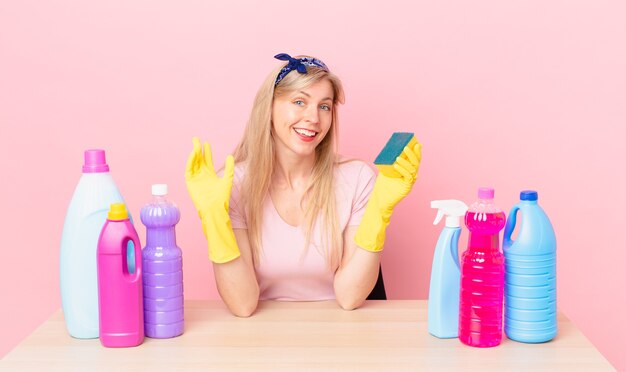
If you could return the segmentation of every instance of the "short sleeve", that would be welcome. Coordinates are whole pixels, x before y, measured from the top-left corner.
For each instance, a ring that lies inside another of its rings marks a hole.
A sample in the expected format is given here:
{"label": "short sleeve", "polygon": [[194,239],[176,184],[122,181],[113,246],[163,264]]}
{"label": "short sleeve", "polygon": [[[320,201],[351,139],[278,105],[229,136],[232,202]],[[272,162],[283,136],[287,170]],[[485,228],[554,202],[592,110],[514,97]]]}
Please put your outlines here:
{"label": "short sleeve", "polygon": [[351,166],[347,173],[354,173],[348,176],[348,179],[354,180],[353,189],[353,193],[351,214],[348,222],[348,226],[356,226],[360,223],[374,186],[376,175],[374,171],[365,162],[358,161],[357,164]]}

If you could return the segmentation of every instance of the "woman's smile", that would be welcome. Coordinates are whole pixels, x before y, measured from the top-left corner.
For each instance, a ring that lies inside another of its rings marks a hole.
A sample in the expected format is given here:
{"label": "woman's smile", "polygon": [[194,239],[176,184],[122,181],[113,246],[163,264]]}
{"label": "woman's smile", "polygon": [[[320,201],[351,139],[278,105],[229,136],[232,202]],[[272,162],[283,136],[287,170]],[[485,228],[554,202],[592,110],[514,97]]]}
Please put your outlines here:
{"label": "woman's smile", "polygon": [[314,140],[318,133],[318,132],[311,130],[310,130],[303,128],[294,128],[295,133],[300,137],[300,139],[306,142],[310,142]]}

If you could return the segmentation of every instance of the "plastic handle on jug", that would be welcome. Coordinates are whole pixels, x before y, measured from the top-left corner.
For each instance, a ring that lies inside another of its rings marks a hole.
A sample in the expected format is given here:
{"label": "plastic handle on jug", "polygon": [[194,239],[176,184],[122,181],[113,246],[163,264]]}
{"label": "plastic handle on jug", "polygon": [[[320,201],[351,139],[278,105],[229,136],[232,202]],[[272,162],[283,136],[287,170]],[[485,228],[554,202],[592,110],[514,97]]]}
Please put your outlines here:
{"label": "plastic handle on jug", "polygon": [[[140,241],[132,236],[128,235],[122,241],[122,252],[124,252],[122,255],[124,261],[124,265],[123,270],[124,276],[129,282],[133,283],[141,279],[142,265],[142,259]],[[126,253],[129,241],[132,241],[134,246],[134,272],[130,273],[129,269],[128,254]]]}
{"label": "plastic handle on jug", "polygon": [[511,208],[505,227],[503,235],[503,246],[511,246],[514,241],[510,238],[515,228],[517,216],[517,213],[520,208],[520,206],[516,204]]}

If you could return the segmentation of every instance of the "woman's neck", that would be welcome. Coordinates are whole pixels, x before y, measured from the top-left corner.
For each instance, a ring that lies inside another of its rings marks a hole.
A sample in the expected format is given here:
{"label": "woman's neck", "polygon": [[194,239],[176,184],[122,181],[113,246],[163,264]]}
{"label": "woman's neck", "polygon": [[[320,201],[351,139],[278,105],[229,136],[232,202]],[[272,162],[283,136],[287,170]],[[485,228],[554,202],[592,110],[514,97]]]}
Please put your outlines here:
{"label": "woman's neck", "polygon": [[315,156],[305,157],[290,156],[286,154],[277,154],[275,167],[271,186],[279,188],[299,189],[308,187],[309,179],[312,173],[315,162]]}

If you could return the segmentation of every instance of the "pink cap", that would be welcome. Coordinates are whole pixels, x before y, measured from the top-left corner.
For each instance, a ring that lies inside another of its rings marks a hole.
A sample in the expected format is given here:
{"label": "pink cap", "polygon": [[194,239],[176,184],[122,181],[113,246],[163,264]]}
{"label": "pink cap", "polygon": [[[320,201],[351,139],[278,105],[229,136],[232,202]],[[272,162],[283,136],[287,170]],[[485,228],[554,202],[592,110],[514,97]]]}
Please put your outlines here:
{"label": "pink cap", "polygon": [[105,155],[105,151],[101,149],[89,149],[84,152],[84,164],[82,168],[82,173],[98,173],[109,172],[109,167],[106,161]]}
{"label": "pink cap", "polygon": [[495,192],[493,188],[480,187],[478,190],[478,198],[481,199],[493,199],[494,197]]}

